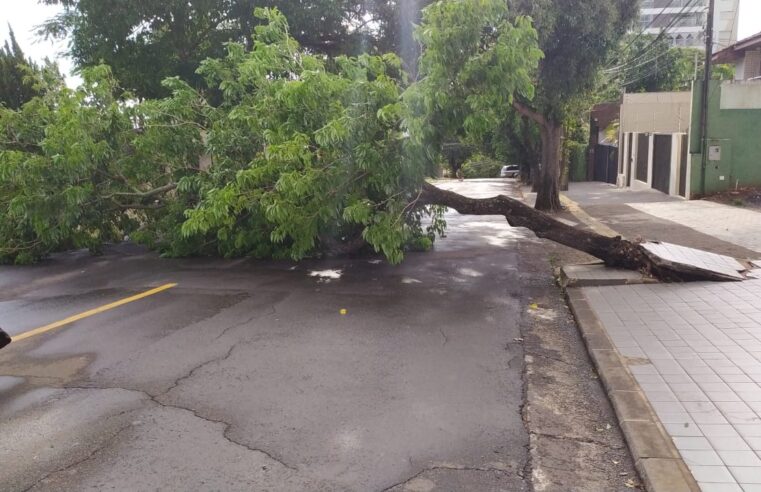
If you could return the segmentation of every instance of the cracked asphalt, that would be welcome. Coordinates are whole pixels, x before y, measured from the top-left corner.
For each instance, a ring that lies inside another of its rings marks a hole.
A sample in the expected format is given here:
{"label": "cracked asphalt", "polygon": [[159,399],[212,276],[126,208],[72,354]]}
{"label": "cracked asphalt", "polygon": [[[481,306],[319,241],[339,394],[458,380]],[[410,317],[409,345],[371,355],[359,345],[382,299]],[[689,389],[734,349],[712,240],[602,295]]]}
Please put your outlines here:
{"label": "cracked asphalt", "polygon": [[[533,485],[530,448],[543,429],[531,430],[524,399],[527,394],[523,334],[527,330],[526,297],[520,294],[528,274],[519,257],[543,244],[525,230],[509,228],[500,217],[464,217],[450,213],[448,234],[431,253],[413,253],[398,267],[370,258],[312,260],[299,263],[208,259],[166,260],[128,243],[110,248],[99,258],[80,252],[57,255],[39,266],[0,268],[0,325],[14,335],[173,281],[177,287],[10,345],[0,352],[0,491],[76,490],[471,491],[553,490]],[[516,190],[511,180],[489,180],[447,184],[470,196],[491,196]],[[536,259],[530,293],[562,305],[561,295],[552,284],[549,266]],[[611,442],[594,437],[626,462],[620,439]],[[607,402],[589,402],[604,419],[611,415]],[[584,442],[583,436],[553,435],[557,440]],[[619,474],[613,467],[596,484]],[[563,480],[573,480],[573,470],[566,470]],[[580,351],[574,360],[589,364]],[[589,466],[605,467],[590,459]]]}

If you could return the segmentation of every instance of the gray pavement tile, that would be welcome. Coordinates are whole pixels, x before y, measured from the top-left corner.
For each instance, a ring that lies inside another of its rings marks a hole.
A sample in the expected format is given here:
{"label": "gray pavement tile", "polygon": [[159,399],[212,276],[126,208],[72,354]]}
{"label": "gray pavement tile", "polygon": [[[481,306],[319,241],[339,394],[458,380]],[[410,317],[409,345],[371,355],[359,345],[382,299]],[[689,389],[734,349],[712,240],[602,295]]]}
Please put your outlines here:
{"label": "gray pavement tile", "polygon": [[639,375],[634,375],[634,376],[638,383],[665,382],[665,379],[659,374],[641,374]]}
{"label": "gray pavement tile", "polygon": [[649,383],[643,382],[639,384],[642,390],[648,392],[654,391],[667,392],[671,391],[669,385],[665,382],[657,382]]}
{"label": "gray pavement tile", "polygon": [[629,369],[632,374],[636,376],[638,375],[649,374],[653,375],[658,373],[654,365],[649,364],[646,365],[641,365],[629,366]]}
{"label": "gray pavement tile", "polygon": [[757,384],[752,382],[744,382],[742,383],[736,382],[732,383],[728,383],[729,387],[731,387],[733,391],[740,392],[746,392],[761,391],[761,387]]}
{"label": "gray pavement tile", "polygon": [[687,412],[683,405],[679,402],[650,402],[651,408],[652,406],[657,414],[664,413],[676,413]]}
{"label": "gray pavement tile", "polygon": [[[735,375],[724,375],[723,374],[722,379],[727,382],[751,382],[752,378],[747,375],[743,374],[737,374]],[[760,375],[759,380],[761,380],[761,376]]]}
{"label": "gray pavement tile", "polygon": [[706,437],[710,438],[713,437],[739,437],[739,432],[732,425],[726,424],[701,424],[700,427]]}
{"label": "gray pavement tile", "polygon": [[717,451],[724,450],[731,451],[733,450],[742,451],[752,450],[745,440],[738,436],[736,437],[726,437],[710,436],[707,438],[710,443],[711,448]]}
{"label": "gray pavement tile", "polygon": [[657,416],[663,424],[676,423],[681,424],[689,422],[693,422],[693,420],[689,413],[685,412],[676,411],[672,412],[656,412]]}
{"label": "gray pavement tile", "polygon": [[682,402],[685,410],[691,413],[694,412],[709,412],[718,411],[717,406],[712,402]]}
{"label": "gray pavement tile", "polygon": [[761,390],[757,391],[747,392],[737,392],[737,396],[743,401],[748,402],[754,402],[758,403],[761,402]]}
{"label": "gray pavement tile", "polygon": [[734,426],[737,431],[741,436],[746,437],[761,437],[761,423],[754,424],[738,424]]}
{"label": "gray pavement tile", "polygon": [[726,466],[751,467],[759,467],[761,470],[761,460],[754,451],[737,451],[721,450],[717,452]]}
{"label": "gray pavement tile", "polygon": [[665,391],[649,391],[645,390],[645,394],[650,401],[655,402],[678,402],[675,394],[669,390]]}
{"label": "gray pavement tile", "polygon": [[689,467],[696,481],[703,483],[737,483],[735,479],[728,468],[724,466],[707,466],[697,465]]}
{"label": "gray pavement tile", "polygon": [[729,424],[729,422],[721,412],[717,411],[707,411],[705,412],[693,412],[689,413],[692,420],[698,424],[705,425],[712,425],[710,424],[718,425]]}
{"label": "gray pavement tile", "polygon": [[672,437],[699,437],[703,436],[701,429],[692,421],[686,421],[688,422],[672,423],[663,423],[663,426]]}
{"label": "gray pavement tile", "polygon": [[715,405],[719,410],[726,414],[731,413],[746,413],[748,412],[753,413],[753,410],[748,405],[743,402],[716,402]]}
{"label": "gray pavement tile", "polygon": [[666,374],[662,375],[663,379],[670,384],[675,383],[688,383],[696,381],[691,377],[685,373],[683,374]]}
{"label": "gray pavement tile", "polygon": [[647,356],[643,350],[637,346],[623,346],[618,349],[622,356],[626,357],[635,358],[647,358]]}
{"label": "gray pavement tile", "polygon": [[674,437],[673,440],[675,445],[680,452],[684,450],[714,450],[713,445],[704,437]]}
{"label": "gray pavement tile", "polygon": [[726,391],[731,391],[729,384],[722,382],[709,382],[699,381],[698,384],[704,391],[711,391],[715,392]]}
{"label": "gray pavement tile", "polygon": [[756,451],[757,453],[761,453],[761,438],[759,437],[746,437],[745,440],[752,450]]}
{"label": "gray pavement tile", "polygon": [[738,484],[734,483],[702,483],[698,483],[698,484],[702,492],[745,492],[742,487]]}
{"label": "gray pavement tile", "polygon": [[711,401],[708,395],[700,390],[694,391],[674,391],[675,396],[676,396],[678,401],[685,402],[706,402]]}
{"label": "gray pavement tile", "polygon": [[761,467],[737,467],[733,466],[728,468],[736,480],[741,486],[747,484],[761,484]]}
{"label": "gray pavement tile", "polygon": [[741,397],[737,394],[731,391],[706,391],[706,394],[711,401],[718,402],[737,402],[741,401]]}
{"label": "gray pavement tile", "polygon": [[742,483],[741,488],[743,492],[761,492],[761,484],[743,484]]}
{"label": "gray pavement tile", "polygon": [[761,418],[757,413],[753,412],[725,412],[724,414],[726,418],[730,423],[734,425],[741,424],[756,424],[761,423]]}
{"label": "gray pavement tile", "polygon": [[713,450],[683,450],[679,453],[688,466],[722,466],[724,463],[717,452]]}

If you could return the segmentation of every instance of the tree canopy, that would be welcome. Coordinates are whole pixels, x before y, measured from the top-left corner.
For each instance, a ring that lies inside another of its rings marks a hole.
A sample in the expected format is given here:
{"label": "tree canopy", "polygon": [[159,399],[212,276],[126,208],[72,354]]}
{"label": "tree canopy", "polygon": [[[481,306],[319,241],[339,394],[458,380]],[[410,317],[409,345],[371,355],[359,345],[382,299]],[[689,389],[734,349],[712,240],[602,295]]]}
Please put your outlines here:
{"label": "tree canopy", "polygon": [[539,46],[544,54],[536,81],[536,97],[532,102],[517,100],[515,106],[519,113],[530,119],[539,126],[542,140],[542,165],[536,207],[542,210],[551,211],[560,209],[559,190],[561,148],[563,137],[563,123],[587,104],[597,86],[599,72],[639,14],[639,2],[628,0],[508,0],[514,15],[526,15],[531,17],[539,35]]}
{"label": "tree canopy", "polygon": [[0,104],[13,109],[17,109],[34,97],[40,95],[40,88],[35,83],[35,76],[42,75],[44,71],[48,77],[60,78],[56,67],[46,60],[45,66],[41,67],[25,56],[15,37],[13,29],[9,26],[9,38],[0,49]]}
{"label": "tree canopy", "polygon": [[398,52],[412,61],[418,55],[411,38],[412,24],[418,19],[419,9],[431,0],[400,2],[393,0],[164,0],[133,1],[112,0],[42,0],[49,4],[60,4],[64,10],[60,15],[47,21],[41,30],[44,34],[54,36],[70,36],[69,54],[80,68],[106,63],[122,85],[140,97],[153,98],[168,95],[161,82],[165,77],[178,76],[198,88],[204,79],[195,72],[202,60],[224,56],[226,42],[239,42],[250,48],[254,28],[262,22],[252,14],[257,7],[276,7],[289,19],[290,33],[307,52],[327,55]]}

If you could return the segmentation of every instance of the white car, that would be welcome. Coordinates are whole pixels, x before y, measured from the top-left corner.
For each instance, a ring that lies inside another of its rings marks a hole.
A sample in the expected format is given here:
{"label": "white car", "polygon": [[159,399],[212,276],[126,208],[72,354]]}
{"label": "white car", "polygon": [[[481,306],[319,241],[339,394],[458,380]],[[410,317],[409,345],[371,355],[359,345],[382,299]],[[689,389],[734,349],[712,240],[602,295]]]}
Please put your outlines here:
{"label": "white car", "polygon": [[502,167],[500,174],[500,178],[515,178],[519,176],[520,172],[520,167],[517,165],[508,165]]}

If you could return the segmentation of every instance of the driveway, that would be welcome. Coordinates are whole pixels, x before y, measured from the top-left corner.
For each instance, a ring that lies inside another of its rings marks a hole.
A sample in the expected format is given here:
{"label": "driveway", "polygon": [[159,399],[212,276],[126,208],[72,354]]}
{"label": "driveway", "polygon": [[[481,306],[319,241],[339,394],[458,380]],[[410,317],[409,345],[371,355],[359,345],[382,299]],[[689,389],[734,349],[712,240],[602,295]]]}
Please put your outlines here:
{"label": "driveway", "polygon": [[[0,317],[4,329],[17,337],[38,330],[0,351],[0,489],[5,490],[386,490],[527,490],[528,437],[521,418],[523,349],[519,341],[520,300],[506,293],[521,282],[516,250],[510,248],[527,233],[509,228],[501,217],[470,220],[450,214],[450,232],[433,253],[411,254],[403,265],[393,267],[378,259],[308,261],[301,263],[200,259],[167,261],[130,244],[114,247],[98,258],[82,253],[62,254],[36,267],[0,267]],[[478,196],[484,184],[465,182],[457,190]]]}

